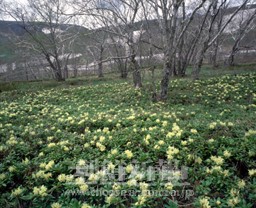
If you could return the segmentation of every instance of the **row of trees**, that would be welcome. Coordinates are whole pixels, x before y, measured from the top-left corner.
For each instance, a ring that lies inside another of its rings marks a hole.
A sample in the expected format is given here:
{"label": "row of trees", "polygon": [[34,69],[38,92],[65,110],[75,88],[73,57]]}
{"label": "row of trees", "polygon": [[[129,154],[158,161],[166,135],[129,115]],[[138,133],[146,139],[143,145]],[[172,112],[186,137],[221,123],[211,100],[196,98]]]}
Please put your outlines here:
{"label": "row of trees", "polygon": [[[137,57],[142,56],[154,67],[154,59],[157,54],[161,54],[163,63],[163,72],[160,92],[153,97],[159,100],[165,100],[168,94],[169,80],[172,75],[184,76],[189,63],[193,65],[193,78],[198,79],[205,55],[209,53],[211,62],[215,68],[218,64],[218,54],[224,41],[233,38],[233,46],[228,61],[230,65],[234,65],[234,57],[239,49],[239,45],[247,33],[253,29],[256,13],[255,0],[241,0],[233,2],[229,0],[114,0],[29,0],[25,5],[3,2],[2,12],[23,23],[23,27],[27,35],[19,39],[19,45],[42,55],[48,63],[58,81],[64,80],[68,75],[67,67],[71,54],[78,51],[80,46],[95,58],[98,64],[99,76],[103,76],[103,63],[113,59],[121,72],[121,77],[126,79],[128,72],[127,63],[132,74],[135,88],[142,87],[141,68]],[[82,25],[91,30],[81,30],[82,27],[75,27],[74,24]],[[43,33],[39,28],[44,28]]]}

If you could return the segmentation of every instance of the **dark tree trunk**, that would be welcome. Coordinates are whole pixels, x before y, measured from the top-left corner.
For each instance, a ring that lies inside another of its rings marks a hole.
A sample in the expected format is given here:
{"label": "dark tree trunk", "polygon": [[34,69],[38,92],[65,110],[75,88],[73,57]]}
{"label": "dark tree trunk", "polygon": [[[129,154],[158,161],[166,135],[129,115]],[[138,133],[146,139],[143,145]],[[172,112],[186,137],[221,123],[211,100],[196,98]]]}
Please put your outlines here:
{"label": "dark tree trunk", "polygon": [[56,69],[55,67],[54,72],[54,73],[56,81],[61,82],[61,81],[65,81],[65,78],[63,77],[60,69]]}
{"label": "dark tree trunk", "polygon": [[194,66],[194,70],[192,76],[194,81],[195,80],[199,80],[199,76],[203,62],[203,56],[204,55],[200,56],[198,60]]}
{"label": "dark tree trunk", "polygon": [[234,58],[236,51],[232,50],[232,51],[228,59],[228,65],[231,67],[235,65],[234,60]]}
{"label": "dark tree trunk", "polygon": [[53,71],[55,80],[59,82],[61,81],[65,81],[65,79],[62,74],[61,66],[58,59],[55,56],[54,59],[55,57],[54,63],[51,59],[49,54],[45,54],[45,56]]}
{"label": "dark tree trunk", "polygon": [[98,77],[100,78],[104,77],[103,72],[103,56],[104,48],[101,44],[99,57],[98,66]]}
{"label": "dark tree trunk", "polygon": [[98,77],[100,78],[104,77],[103,72],[103,66],[102,61],[101,59],[98,63]]}
{"label": "dark tree trunk", "polygon": [[64,69],[64,76],[66,80],[69,76],[69,74],[67,64]]}
{"label": "dark tree trunk", "polygon": [[135,55],[132,55],[131,58],[131,69],[133,73],[133,77],[134,87],[137,88],[141,88],[142,86],[142,81],[141,77],[140,68],[138,63],[136,59],[135,60]]}
{"label": "dark tree trunk", "polygon": [[220,41],[217,40],[213,47],[214,47],[213,52],[211,59],[211,63],[214,68],[217,68],[218,66],[218,49],[219,43],[218,42]]}
{"label": "dark tree trunk", "polygon": [[164,101],[167,100],[168,92],[169,83],[171,72],[171,65],[173,65],[169,62],[166,62],[164,66],[164,72],[163,77],[161,81],[161,85],[160,100]]}
{"label": "dark tree trunk", "polygon": [[121,75],[120,73],[120,77],[123,79],[127,79],[128,75],[127,68],[127,66],[125,62],[124,64],[122,60],[118,60],[118,64],[120,71]]}

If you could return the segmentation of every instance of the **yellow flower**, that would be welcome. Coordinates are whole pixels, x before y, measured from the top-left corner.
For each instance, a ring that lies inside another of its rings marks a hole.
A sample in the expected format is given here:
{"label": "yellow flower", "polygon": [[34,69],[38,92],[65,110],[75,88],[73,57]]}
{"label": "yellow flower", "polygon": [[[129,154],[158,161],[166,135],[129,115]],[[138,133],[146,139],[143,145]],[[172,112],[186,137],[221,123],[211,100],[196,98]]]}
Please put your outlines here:
{"label": "yellow flower", "polygon": [[66,175],[65,174],[61,174],[58,176],[58,180],[61,182],[67,181],[66,180]]}
{"label": "yellow flower", "polygon": [[41,170],[39,171],[35,174],[33,174],[33,177],[38,178],[43,178],[47,180],[48,179],[51,177],[52,177],[52,173],[44,173],[46,172]]}
{"label": "yellow flower", "polygon": [[48,146],[49,148],[52,147],[56,146],[56,143],[49,143]]}
{"label": "yellow flower", "polygon": [[1,173],[0,176],[0,180],[5,180],[3,179],[7,176],[3,173]]}
{"label": "yellow flower", "polygon": [[34,195],[38,195],[42,197],[47,196],[47,192],[46,194],[47,190],[47,188],[43,185],[40,187],[34,187],[33,190]]}
{"label": "yellow flower", "polygon": [[161,140],[159,141],[158,142],[159,145],[164,145],[166,143],[162,140]]}
{"label": "yellow flower", "polygon": [[210,124],[209,127],[210,129],[214,129],[217,125],[217,124],[218,123],[214,122]]}
{"label": "yellow flower", "polygon": [[211,156],[211,160],[213,161],[218,165],[222,165],[224,161],[224,159],[219,156],[220,157],[215,156]]}
{"label": "yellow flower", "polygon": [[116,155],[118,152],[118,150],[117,149],[113,149],[111,152],[112,155]]}
{"label": "yellow flower", "polygon": [[101,152],[105,151],[106,149],[107,148],[103,145],[102,144],[99,148]]}
{"label": "yellow flower", "polygon": [[56,202],[52,204],[51,203],[51,208],[61,208],[61,204],[60,204]]}
{"label": "yellow flower", "polygon": [[147,197],[144,195],[139,195],[138,198],[138,200],[135,204],[136,206],[140,206],[144,204],[146,201]]}
{"label": "yellow flower", "polygon": [[85,166],[86,162],[85,164],[85,160],[80,159],[78,162],[78,165],[81,166]]}
{"label": "yellow flower", "polygon": [[137,173],[137,175],[135,177],[136,180],[141,181],[142,181],[142,180],[144,176],[142,173]]}
{"label": "yellow flower", "polygon": [[8,168],[9,172],[13,172],[17,169],[16,168],[15,166],[11,166]]}
{"label": "yellow flower", "polygon": [[51,162],[50,160],[48,164],[46,164],[45,169],[48,170],[52,168],[55,163],[52,159]]}
{"label": "yellow flower", "polygon": [[118,190],[122,187],[116,183],[114,183],[112,187],[113,190]]}
{"label": "yellow flower", "polygon": [[239,191],[235,189],[232,188],[230,191],[230,194],[232,197],[237,196],[239,195]]}
{"label": "yellow flower", "polygon": [[129,150],[126,150],[125,153],[127,158],[130,159],[133,157],[133,153]]}
{"label": "yellow flower", "polygon": [[84,178],[80,177],[75,179],[75,184],[80,186],[81,185],[85,184]]}
{"label": "yellow flower", "polygon": [[79,187],[82,192],[86,192],[88,189],[88,185],[86,184],[82,184],[84,185],[80,185]]}
{"label": "yellow flower", "polygon": [[137,183],[136,179],[131,179],[127,181],[127,184],[130,188],[132,186],[136,186],[137,184]]}
{"label": "yellow flower", "polygon": [[92,173],[89,177],[88,180],[92,182],[94,182],[98,181],[99,178],[97,174]]}
{"label": "yellow flower", "polygon": [[179,153],[179,149],[176,148],[172,146],[169,146],[167,152],[167,158],[170,160],[172,160],[174,155],[178,154]]}
{"label": "yellow flower", "polygon": [[200,208],[211,208],[208,198],[203,198],[199,200],[200,206]]}
{"label": "yellow flower", "polygon": [[107,204],[111,204],[115,199],[115,197],[112,193],[110,196],[106,197],[106,200],[105,200]]}
{"label": "yellow flower", "polygon": [[196,157],[195,159],[195,163],[201,164],[202,163],[202,159],[200,157]]}
{"label": "yellow flower", "polygon": [[126,166],[126,169],[125,169],[127,173],[131,173],[133,170],[133,165],[132,164],[128,164],[130,165]]}
{"label": "yellow flower", "polygon": [[30,163],[29,162],[28,158],[24,158],[26,159],[21,162],[26,165]]}
{"label": "yellow flower", "polygon": [[83,204],[82,204],[81,208],[91,208],[91,206],[85,203]]}
{"label": "yellow flower", "polygon": [[167,121],[163,121],[162,124],[163,127],[167,126],[168,122]]}
{"label": "yellow flower", "polygon": [[45,153],[41,152],[39,153],[39,157],[41,157],[45,155],[43,154]]}
{"label": "yellow flower", "polygon": [[104,136],[100,136],[99,140],[100,142],[104,142],[105,138]]}
{"label": "yellow flower", "polygon": [[226,158],[229,158],[231,155],[231,153],[227,150],[225,150],[223,154]]}
{"label": "yellow flower", "polygon": [[173,186],[174,187],[172,183],[170,182],[169,182],[165,184],[165,188],[168,190],[173,190]]}
{"label": "yellow flower", "polygon": [[221,203],[220,199],[219,201],[218,199],[216,202],[216,205],[220,205]]}
{"label": "yellow flower", "polygon": [[196,129],[192,129],[189,131],[193,134],[197,134],[198,133]]}
{"label": "yellow flower", "polygon": [[238,187],[241,189],[243,189],[244,188],[246,184],[244,180],[240,180],[238,183]]}
{"label": "yellow flower", "polygon": [[22,194],[23,190],[23,189],[19,187],[19,188],[16,189],[12,191],[11,195],[13,196],[17,196],[16,197]]}
{"label": "yellow flower", "polygon": [[84,146],[84,148],[86,148],[90,147],[90,144],[89,143],[85,143]]}
{"label": "yellow flower", "polygon": [[256,176],[256,169],[252,169],[250,170],[249,171],[249,176]]}
{"label": "yellow flower", "polygon": [[228,200],[228,205],[231,207],[235,207],[240,201],[241,200],[237,197],[235,197]]}
{"label": "yellow flower", "polygon": [[148,184],[144,182],[140,182],[139,185],[141,190],[148,190],[149,185]]}
{"label": "yellow flower", "polygon": [[108,165],[108,170],[112,170],[112,172],[115,168],[115,166],[111,161]]}

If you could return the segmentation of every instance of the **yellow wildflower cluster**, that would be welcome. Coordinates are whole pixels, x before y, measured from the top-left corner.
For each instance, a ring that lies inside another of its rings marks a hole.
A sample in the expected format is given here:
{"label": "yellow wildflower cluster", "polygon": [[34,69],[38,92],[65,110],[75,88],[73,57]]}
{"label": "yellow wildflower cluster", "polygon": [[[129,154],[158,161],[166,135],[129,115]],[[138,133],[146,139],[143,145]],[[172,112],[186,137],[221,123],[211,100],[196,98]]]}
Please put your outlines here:
{"label": "yellow wildflower cluster", "polygon": [[82,204],[81,208],[91,208],[91,206],[85,203],[83,204]]}
{"label": "yellow wildflower cluster", "polygon": [[61,174],[57,177],[58,181],[63,182],[69,182],[73,181],[74,177],[73,175],[69,175]]}
{"label": "yellow wildflower cluster", "polygon": [[51,208],[61,208],[61,204],[60,204],[56,202],[51,204]]}
{"label": "yellow wildflower cluster", "polygon": [[171,160],[175,157],[173,156],[179,153],[179,149],[176,148],[172,146],[169,146],[167,152],[167,157],[170,161]]}
{"label": "yellow wildflower cluster", "polygon": [[38,195],[42,197],[48,196],[47,195],[47,187],[43,185],[39,187],[34,187],[33,190],[34,195]]}
{"label": "yellow wildflower cluster", "polygon": [[75,184],[79,186],[80,191],[85,192],[88,190],[88,186],[85,182],[84,178],[80,177],[75,179]]}
{"label": "yellow wildflower cluster", "polygon": [[224,156],[224,157],[228,158],[232,155],[231,154],[228,150],[225,150],[223,154]]}
{"label": "yellow wildflower cluster", "polygon": [[256,130],[249,130],[249,131],[245,133],[245,137],[254,136],[256,135]]}
{"label": "yellow wildflower cluster", "polygon": [[148,145],[149,143],[150,138],[151,138],[150,134],[147,134],[145,138],[144,139],[145,144]]}
{"label": "yellow wildflower cluster", "polygon": [[16,197],[21,195],[23,191],[24,190],[20,187],[18,187],[18,188],[13,190],[11,194],[11,195]]}
{"label": "yellow wildflower cluster", "polygon": [[18,142],[16,138],[12,135],[9,139],[10,140],[7,140],[6,144],[9,145],[14,145],[18,144]]}
{"label": "yellow wildflower cluster", "polygon": [[41,170],[31,176],[35,177],[33,178],[42,178],[46,180],[47,180],[52,177],[52,173],[46,173],[45,171]]}
{"label": "yellow wildflower cluster", "polygon": [[177,137],[181,137],[181,136],[183,132],[182,128],[181,130],[180,127],[176,124],[178,123],[174,123],[172,129],[172,131],[167,133],[166,137],[169,138],[171,138],[175,136]]}
{"label": "yellow wildflower cluster", "polygon": [[209,198],[203,198],[199,200],[200,206],[200,208],[211,208],[210,203],[208,199]]}
{"label": "yellow wildflower cluster", "polygon": [[106,147],[102,144],[99,142],[97,142],[96,145],[97,149],[98,147],[101,152],[102,150],[102,152],[106,150]]}
{"label": "yellow wildflower cluster", "polygon": [[234,197],[228,200],[228,203],[229,207],[236,207],[236,206],[240,201],[239,197],[237,196],[238,197]]}
{"label": "yellow wildflower cluster", "polygon": [[128,159],[131,159],[133,157],[133,153],[129,150],[127,150],[126,149],[125,154]]}
{"label": "yellow wildflower cluster", "polygon": [[250,170],[249,171],[249,176],[256,176],[256,169],[252,169]]}
{"label": "yellow wildflower cluster", "polygon": [[209,129],[214,129],[218,126],[227,127],[232,127],[235,125],[231,122],[223,122],[218,120],[217,122],[213,122],[209,124]]}
{"label": "yellow wildflower cluster", "polygon": [[109,195],[108,198],[107,196],[105,200],[107,204],[112,204],[116,198],[117,197],[113,194]]}
{"label": "yellow wildflower cluster", "polygon": [[224,161],[224,159],[223,158],[219,156],[220,157],[215,156],[211,156],[211,160],[217,164],[215,165],[222,165]]}

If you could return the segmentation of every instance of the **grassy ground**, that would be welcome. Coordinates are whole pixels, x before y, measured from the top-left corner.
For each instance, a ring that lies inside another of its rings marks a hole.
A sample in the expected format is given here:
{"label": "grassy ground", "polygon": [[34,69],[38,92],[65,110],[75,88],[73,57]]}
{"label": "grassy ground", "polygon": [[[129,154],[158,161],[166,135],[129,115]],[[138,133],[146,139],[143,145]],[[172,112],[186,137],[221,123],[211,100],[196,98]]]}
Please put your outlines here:
{"label": "grassy ground", "polygon": [[[182,79],[173,79],[170,84],[169,100],[165,103],[151,103],[150,74],[144,73],[144,87],[140,90],[133,89],[130,79],[123,81],[110,74],[99,81],[96,77],[71,79],[64,83],[58,83],[51,81],[6,84],[1,85],[0,106],[0,207],[146,207],[176,207],[184,205],[206,208],[211,207],[253,207],[256,200],[256,145],[256,130],[255,126],[256,110],[256,74],[253,66],[244,66],[234,69],[224,69],[213,70],[205,68],[200,81],[192,82],[189,77]],[[159,84],[160,72],[156,72],[156,76]],[[97,190],[102,192],[95,196]]]}

